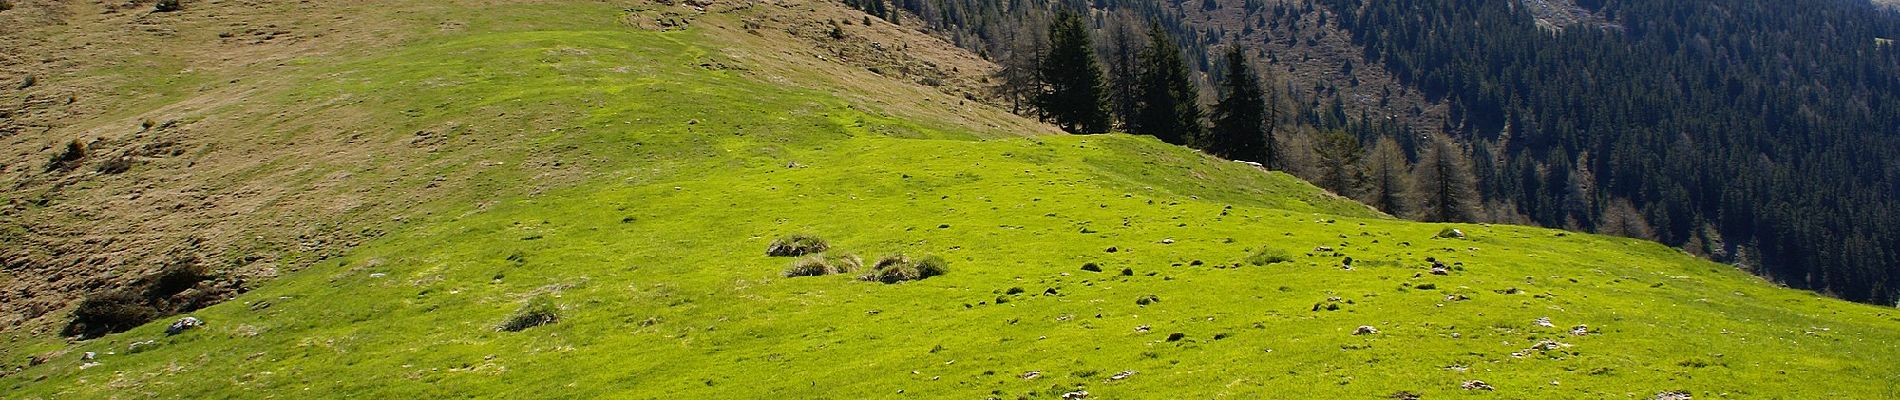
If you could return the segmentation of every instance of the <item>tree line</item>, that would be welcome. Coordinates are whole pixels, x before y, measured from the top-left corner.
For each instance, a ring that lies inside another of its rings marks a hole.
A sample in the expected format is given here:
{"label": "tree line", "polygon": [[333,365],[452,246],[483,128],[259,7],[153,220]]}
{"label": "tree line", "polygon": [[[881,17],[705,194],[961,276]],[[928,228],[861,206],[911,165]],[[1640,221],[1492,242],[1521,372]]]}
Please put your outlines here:
{"label": "tree line", "polygon": [[[1117,129],[1133,134],[1148,135],[1168,143],[1196,148],[1224,158],[1255,163],[1269,169],[1290,170],[1330,190],[1355,197],[1386,212],[1427,221],[1476,221],[1482,216],[1470,154],[1445,135],[1431,135],[1414,163],[1394,138],[1382,137],[1370,148],[1361,145],[1359,138],[1339,130],[1297,136],[1315,139],[1281,138],[1279,101],[1269,101],[1269,92],[1241,47],[1232,45],[1222,53],[1218,94],[1209,114],[1200,102],[1200,92],[1180,46],[1159,24],[1149,24],[1144,45],[1137,49],[1123,37],[1113,38],[1106,72],[1084,18],[1076,12],[1057,12],[1047,29],[1048,45],[1036,56],[1029,80],[1003,83],[1026,86],[1006,90],[1031,96],[1032,113],[1074,134],[1095,134]],[[1314,131],[1310,126],[1295,131]]]}
{"label": "tree line", "polygon": [[[1219,7],[1219,2],[1112,0],[1033,3],[1016,0],[895,0],[895,8],[950,40],[998,62],[998,95],[1019,113],[1045,117],[1069,114],[1045,92],[1057,18],[1070,18],[1069,46],[1085,43],[1091,52],[1070,51],[1072,66],[1082,53],[1093,56],[1097,73],[1089,96],[1092,115],[1063,127],[1080,133],[1122,129],[1288,172],[1391,213],[1418,219],[1532,224],[1656,240],[1719,261],[1737,265],[1781,283],[1857,301],[1891,304],[1900,299],[1900,46],[1885,44],[1900,38],[1900,14],[1856,1],[1787,2],[1747,0],[1720,3],[1656,0],[1592,0],[1575,2],[1602,23],[1551,29],[1513,2],[1446,0],[1323,0],[1301,4],[1244,2],[1246,29],[1303,29],[1312,21],[1347,32],[1365,59],[1394,75],[1406,87],[1447,108],[1441,126],[1421,126],[1365,115],[1361,106],[1256,72],[1265,116],[1228,99],[1252,94],[1232,73],[1230,34],[1186,21],[1181,7]],[[1240,120],[1263,121],[1257,147],[1240,141]],[[1436,180],[1460,188],[1468,173],[1471,190],[1436,191],[1415,181]]]}

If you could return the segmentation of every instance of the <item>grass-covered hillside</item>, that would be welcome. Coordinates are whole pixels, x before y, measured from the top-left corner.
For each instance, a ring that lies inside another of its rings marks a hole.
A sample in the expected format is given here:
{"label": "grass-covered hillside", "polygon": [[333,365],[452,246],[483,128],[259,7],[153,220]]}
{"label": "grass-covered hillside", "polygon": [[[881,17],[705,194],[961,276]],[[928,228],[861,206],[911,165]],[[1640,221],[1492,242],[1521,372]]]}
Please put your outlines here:
{"label": "grass-covered hillside", "polygon": [[[1654,243],[1525,227],[1427,224],[1392,219],[1292,178],[1138,137],[1049,135],[1042,126],[830,58],[782,56],[801,48],[777,31],[746,33],[760,15],[795,16],[801,4],[703,14],[686,29],[648,29],[625,21],[644,7],[590,2],[531,2],[472,9],[417,7],[409,24],[430,29],[376,51],[338,51],[302,59],[295,73],[237,79],[274,81],[269,90],[230,93],[235,109],[280,108],[316,112],[310,130],[231,126],[261,153],[312,142],[347,153],[265,158],[227,180],[321,189],[304,195],[356,204],[296,209],[295,215],[357,212],[380,216],[383,232],[325,256],[283,251],[283,269],[232,300],[190,313],[206,325],[168,336],[169,317],[126,332],[80,342],[15,330],[0,343],[9,371],[0,377],[0,398],[124,398],[1052,398],[1083,389],[1094,398],[1650,398],[1681,393],[1698,398],[1885,398],[1900,394],[1900,312],[1781,288]],[[892,254],[942,262],[943,274],[891,284],[857,279]],[[814,235],[828,246],[819,256],[768,257],[775,239]],[[813,267],[832,275],[786,277],[795,266]],[[318,135],[334,125],[361,138]],[[235,118],[211,106],[203,119]],[[437,22],[472,21],[437,31]]]}

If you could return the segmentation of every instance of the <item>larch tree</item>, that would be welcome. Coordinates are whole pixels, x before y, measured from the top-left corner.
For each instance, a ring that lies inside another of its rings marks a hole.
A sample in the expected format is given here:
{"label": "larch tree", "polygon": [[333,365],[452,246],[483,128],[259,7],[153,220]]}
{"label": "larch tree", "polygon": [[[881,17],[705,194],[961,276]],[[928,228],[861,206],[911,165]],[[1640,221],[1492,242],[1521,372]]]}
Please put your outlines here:
{"label": "larch tree", "polygon": [[1409,171],[1410,167],[1403,151],[1395,140],[1389,137],[1380,137],[1363,160],[1361,168],[1364,178],[1363,185],[1355,197],[1360,201],[1392,215],[1405,215],[1409,211],[1406,207],[1411,200],[1410,191],[1411,179]]}
{"label": "larch tree", "polygon": [[1475,177],[1472,173],[1468,157],[1456,143],[1440,135],[1434,135],[1425,144],[1417,163],[1414,167],[1412,191],[1416,197],[1416,219],[1429,222],[1473,221],[1478,219],[1480,199],[1475,187]]}

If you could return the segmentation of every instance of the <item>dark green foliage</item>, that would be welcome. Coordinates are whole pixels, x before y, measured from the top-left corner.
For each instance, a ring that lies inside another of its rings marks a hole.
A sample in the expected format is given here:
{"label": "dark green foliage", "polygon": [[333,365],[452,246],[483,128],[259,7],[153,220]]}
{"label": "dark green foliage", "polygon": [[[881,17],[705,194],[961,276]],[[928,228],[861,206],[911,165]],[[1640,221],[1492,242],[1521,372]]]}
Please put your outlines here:
{"label": "dark green foliage", "polygon": [[1037,67],[1037,78],[1041,87],[1033,102],[1046,120],[1071,133],[1103,133],[1110,129],[1106,89],[1101,69],[1095,55],[1088,28],[1080,15],[1070,12],[1060,12],[1049,27],[1050,49]]}
{"label": "dark green foliage", "polygon": [[1271,264],[1291,261],[1289,254],[1283,250],[1271,247],[1263,246],[1253,254],[1246,259],[1246,262],[1256,266],[1265,266]]}
{"label": "dark green foliage", "polygon": [[1091,262],[1085,264],[1080,268],[1084,271],[1095,272],[1101,272],[1102,270],[1098,264]]}
{"label": "dark green foliage", "polygon": [[102,336],[106,334],[126,331],[156,319],[161,315],[147,298],[130,291],[119,290],[86,297],[72,313],[72,319],[62,332],[63,335],[90,338]]}
{"label": "dark green foliage", "polygon": [[768,246],[767,255],[775,257],[789,257],[820,253],[830,248],[829,244],[823,239],[816,236],[804,234],[796,234],[775,240]]}
{"label": "dark green foliage", "polygon": [[196,310],[214,303],[215,295],[206,291],[192,291],[214,278],[193,259],[172,262],[158,272],[127,285],[87,296],[72,313],[72,319],[62,330],[62,335],[92,338],[131,329],[167,315]]}
{"label": "dark green foliage", "polygon": [[[1722,261],[1743,263],[1784,284],[1824,291],[1851,300],[1893,304],[1900,292],[1900,201],[1900,141],[1893,139],[1900,113],[1900,52],[1874,44],[1872,39],[1900,35],[1900,13],[1863,1],[1817,2],[1742,0],[1715,5],[1671,0],[1585,0],[1576,3],[1605,19],[1552,32],[1540,26],[1527,9],[1514,2],[1323,0],[1319,2],[1363,49],[1363,53],[1408,85],[1449,106],[1447,133],[1481,146],[1482,185],[1497,213],[1519,214],[1540,225],[1592,228],[1655,238]],[[1629,202],[1614,213],[1602,209],[1605,198]]]}
{"label": "dark green foliage", "polygon": [[1267,112],[1264,93],[1259,82],[1240,47],[1235,46],[1226,53],[1226,74],[1221,84],[1222,94],[1213,111],[1213,126],[1208,146],[1210,152],[1230,159],[1272,164],[1272,153],[1268,145],[1271,140],[1271,133],[1266,130]]}
{"label": "dark green foliage", "polygon": [[1179,46],[1171,35],[1159,25],[1151,25],[1148,34],[1149,47],[1141,53],[1140,81],[1136,117],[1128,126],[1131,133],[1150,135],[1172,144],[1188,145],[1202,139],[1204,130],[1201,124],[1202,113],[1198,100],[1198,91],[1195,87]]}
{"label": "dark green foliage", "polygon": [[532,298],[495,329],[499,331],[510,332],[518,332],[530,328],[554,323],[559,320],[559,308],[549,296],[543,295]]}

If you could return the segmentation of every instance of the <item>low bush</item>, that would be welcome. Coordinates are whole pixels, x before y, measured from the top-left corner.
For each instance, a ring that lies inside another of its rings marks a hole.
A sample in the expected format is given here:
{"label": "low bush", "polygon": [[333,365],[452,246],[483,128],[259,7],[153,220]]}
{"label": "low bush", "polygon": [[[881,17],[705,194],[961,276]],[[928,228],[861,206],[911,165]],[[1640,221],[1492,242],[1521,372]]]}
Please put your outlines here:
{"label": "low bush", "polygon": [[767,249],[767,255],[775,257],[793,257],[820,253],[829,249],[829,244],[823,239],[816,236],[803,234],[796,234],[774,240]]}
{"label": "low bush", "polygon": [[66,170],[70,169],[87,156],[87,147],[80,141],[75,139],[69,142],[63,151],[50,157],[45,168],[47,172]]}
{"label": "low bush", "polygon": [[813,254],[795,260],[782,275],[788,277],[822,276],[826,275],[846,273],[861,269],[862,265],[862,259],[854,255],[847,254],[836,256],[829,256],[818,254]]}
{"label": "low bush", "polygon": [[159,12],[172,12],[182,10],[181,0],[158,0],[154,7],[154,11]]}
{"label": "low bush", "polygon": [[559,310],[551,298],[543,295],[532,298],[500,325],[497,327],[497,331],[512,332],[518,332],[530,328],[555,323],[559,318],[558,314]]}
{"label": "low bush", "polygon": [[915,260],[900,254],[882,257],[870,270],[859,276],[860,280],[890,284],[923,279],[948,274],[947,262],[940,257],[934,256],[926,256]]}
{"label": "low bush", "polygon": [[1275,248],[1263,246],[1246,260],[1249,263],[1256,266],[1263,266],[1271,264],[1291,261],[1290,257],[1286,251]]}
{"label": "low bush", "polygon": [[216,291],[202,284],[215,278],[193,259],[175,261],[158,272],[127,285],[88,295],[72,313],[72,318],[62,330],[62,334],[86,339],[129,330],[168,315],[193,311],[215,303],[219,296]]}

